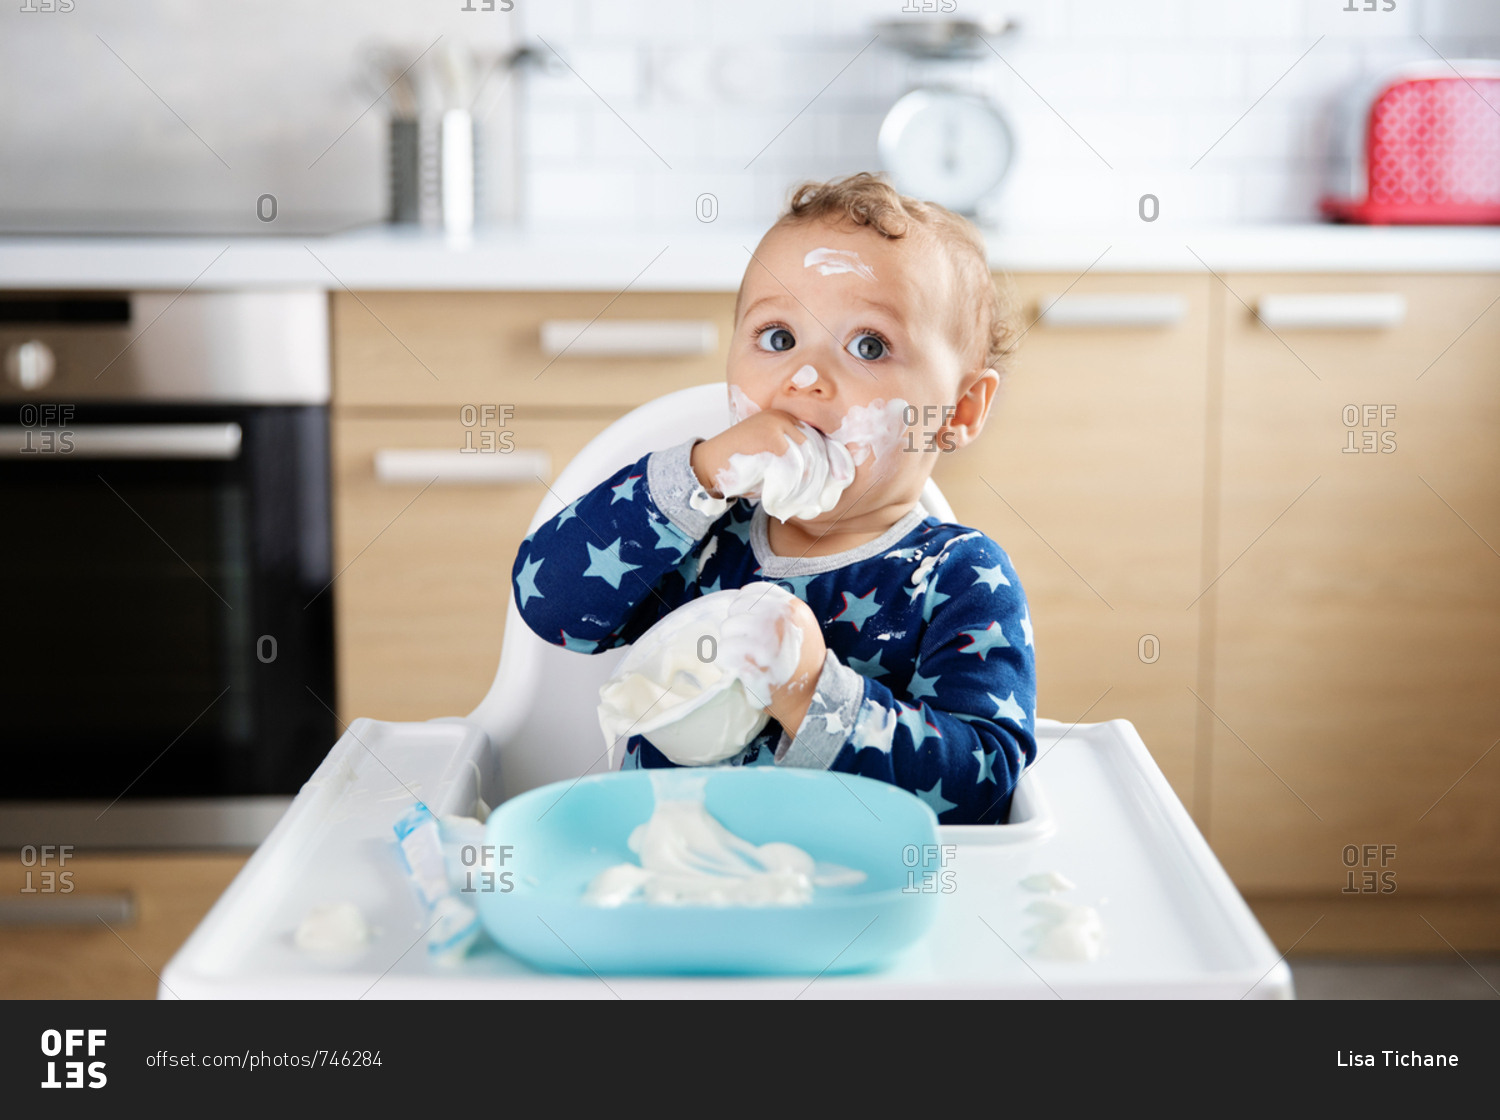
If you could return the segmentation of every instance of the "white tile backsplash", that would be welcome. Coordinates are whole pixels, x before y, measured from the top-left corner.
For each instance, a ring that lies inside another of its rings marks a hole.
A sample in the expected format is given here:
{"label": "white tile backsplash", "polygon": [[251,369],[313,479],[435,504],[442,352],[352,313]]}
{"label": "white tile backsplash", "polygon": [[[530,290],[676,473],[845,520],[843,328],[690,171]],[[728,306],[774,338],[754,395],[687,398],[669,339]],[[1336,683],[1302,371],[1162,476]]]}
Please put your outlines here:
{"label": "white tile backsplash", "polygon": [[1113,40],[1158,40],[1182,35],[1186,29],[1188,0],[1069,0],[1069,33],[1075,37],[1098,37]]}
{"label": "white tile backsplash", "polygon": [[[358,57],[373,42],[403,43],[414,54],[439,34],[487,48],[545,38],[562,57],[482,99],[493,126],[519,101],[522,211],[540,223],[668,228],[692,222],[694,201],[707,190],[719,199],[719,222],[766,224],[796,181],[876,168],[879,121],[904,89],[935,74],[872,38],[877,21],[902,18],[902,0],[517,0],[513,12],[461,14],[461,0],[328,0],[313,7],[290,0],[222,0],[211,7],[172,0],[122,0],[47,18],[0,11],[0,99],[13,108],[0,121],[0,206],[161,209],[250,205],[262,191],[276,191],[286,207],[383,209],[385,116],[358,80]],[[1394,10],[1367,12],[1363,1],[1301,0],[961,0],[957,16],[1011,15],[1022,26],[993,43],[999,53],[945,71],[955,85],[989,91],[1012,124],[1018,152],[1010,177],[984,211],[1009,228],[1128,225],[1143,192],[1161,197],[1160,229],[1216,222],[1309,219],[1316,214],[1326,109],[1348,85],[1404,61],[1500,55],[1500,3],[1490,0],[1397,0]],[[232,166],[228,171],[145,87],[144,80]],[[113,45],[141,77],[135,78],[100,46],[98,36]],[[307,163],[347,127],[348,131],[311,170]]]}
{"label": "white tile backsplash", "polygon": [[1127,80],[1124,91],[1131,103],[1160,102],[1166,104],[1179,104],[1185,99],[1232,100],[1244,97],[1246,68],[1244,55],[1238,52],[1217,51],[1207,52],[1180,49],[1176,51],[1134,51],[1127,59]]}
{"label": "white tile backsplash", "polygon": [[1417,21],[1422,4],[1408,0],[1321,0],[1307,6],[1307,32],[1314,36],[1323,34],[1351,38],[1410,38],[1418,33]]}

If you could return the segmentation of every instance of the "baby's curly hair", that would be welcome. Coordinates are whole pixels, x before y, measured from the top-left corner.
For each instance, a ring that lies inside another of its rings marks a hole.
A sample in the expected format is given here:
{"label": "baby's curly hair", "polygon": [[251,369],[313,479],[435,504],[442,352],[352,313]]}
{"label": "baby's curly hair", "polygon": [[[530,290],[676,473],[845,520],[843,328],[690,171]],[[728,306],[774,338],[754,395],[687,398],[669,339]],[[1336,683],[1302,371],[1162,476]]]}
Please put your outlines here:
{"label": "baby's curly hair", "polygon": [[817,221],[865,226],[894,241],[915,235],[929,237],[947,253],[963,303],[960,322],[977,325],[976,357],[1005,377],[1019,337],[1014,318],[1014,298],[1007,281],[996,282],[989,269],[982,235],[970,221],[940,205],[902,195],[881,175],[862,172],[826,182],[803,182],[793,190],[787,209],[771,228]]}

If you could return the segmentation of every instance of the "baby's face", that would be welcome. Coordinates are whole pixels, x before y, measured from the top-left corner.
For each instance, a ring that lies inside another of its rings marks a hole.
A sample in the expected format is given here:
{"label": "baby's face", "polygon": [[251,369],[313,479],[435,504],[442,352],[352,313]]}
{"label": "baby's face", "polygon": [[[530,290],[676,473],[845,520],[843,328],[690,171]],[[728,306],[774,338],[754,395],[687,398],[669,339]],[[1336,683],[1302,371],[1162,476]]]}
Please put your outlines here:
{"label": "baby's face", "polygon": [[866,511],[888,502],[916,498],[945,437],[932,438],[948,419],[965,372],[965,357],[956,346],[954,312],[955,281],[941,250],[922,237],[892,241],[865,227],[849,228],[818,223],[777,227],[763,239],[747,269],[727,370],[735,420],[759,409],[778,409],[830,435],[838,429],[851,409],[878,401],[905,400],[904,419],[909,426],[892,449],[864,461],[838,506],[812,523],[834,522],[855,505]]}

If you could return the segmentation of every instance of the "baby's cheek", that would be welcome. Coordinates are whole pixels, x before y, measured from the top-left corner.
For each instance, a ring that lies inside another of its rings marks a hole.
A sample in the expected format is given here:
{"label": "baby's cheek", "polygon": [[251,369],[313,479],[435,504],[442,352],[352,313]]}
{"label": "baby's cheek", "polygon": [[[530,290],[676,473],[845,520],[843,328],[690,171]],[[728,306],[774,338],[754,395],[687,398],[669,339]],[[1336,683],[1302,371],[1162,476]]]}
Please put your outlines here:
{"label": "baby's cheek", "polygon": [[917,415],[907,402],[897,396],[889,400],[877,398],[867,403],[850,408],[831,437],[848,447],[857,465],[862,465],[873,459],[879,465],[901,449],[910,420]]}
{"label": "baby's cheek", "polygon": [[729,406],[732,419],[734,423],[739,423],[751,416],[761,412],[762,408],[740,384],[731,381],[728,387]]}

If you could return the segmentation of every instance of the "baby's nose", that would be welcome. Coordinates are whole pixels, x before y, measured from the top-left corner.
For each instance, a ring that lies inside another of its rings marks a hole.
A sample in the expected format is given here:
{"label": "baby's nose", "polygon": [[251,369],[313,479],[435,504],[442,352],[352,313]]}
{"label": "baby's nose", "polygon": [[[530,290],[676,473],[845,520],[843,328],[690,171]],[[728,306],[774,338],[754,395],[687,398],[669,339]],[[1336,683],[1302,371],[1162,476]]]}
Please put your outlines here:
{"label": "baby's nose", "polygon": [[798,390],[808,390],[817,387],[817,391],[821,392],[823,388],[820,382],[820,377],[816,368],[809,364],[805,364],[794,373],[789,380],[790,385]]}

